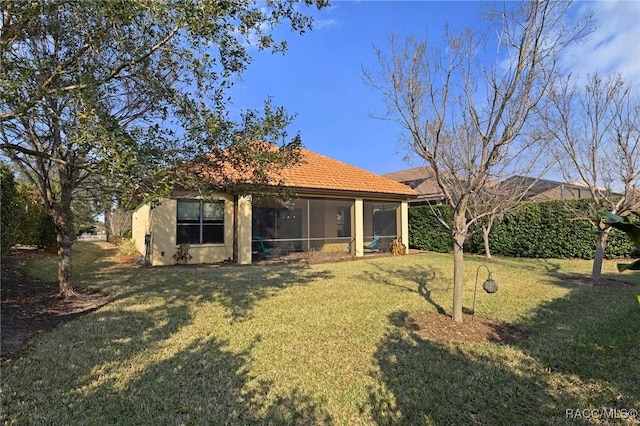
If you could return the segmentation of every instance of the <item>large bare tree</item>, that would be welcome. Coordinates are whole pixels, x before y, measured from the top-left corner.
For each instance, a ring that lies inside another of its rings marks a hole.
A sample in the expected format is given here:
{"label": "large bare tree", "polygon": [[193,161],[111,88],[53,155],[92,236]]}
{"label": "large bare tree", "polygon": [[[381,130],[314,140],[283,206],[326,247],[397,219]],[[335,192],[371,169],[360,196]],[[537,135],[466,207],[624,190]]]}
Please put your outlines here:
{"label": "large bare tree", "polygon": [[[285,126],[289,122],[267,105],[264,117],[248,113],[250,130],[227,119],[227,88],[250,63],[247,43],[264,50],[284,51],[286,45],[273,39],[269,30],[287,21],[295,32],[305,32],[313,21],[296,6],[297,1],[275,0],[264,3],[256,0],[200,1],[77,0],[15,1],[2,2],[2,22],[0,36],[0,149],[38,189],[42,204],[56,226],[59,258],[58,277],[61,297],[74,296],[71,275],[71,203],[79,191],[127,190],[145,182],[168,188],[167,175],[154,173],[175,162],[234,143],[248,133],[254,138],[260,129]],[[303,0],[304,5],[322,7],[327,3],[323,0]],[[299,139],[291,142],[278,140],[283,148],[299,146]]]}
{"label": "large bare tree", "polygon": [[486,33],[469,29],[456,33],[446,30],[446,45],[439,49],[431,49],[427,42],[410,36],[402,43],[395,37],[390,38],[389,57],[378,49],[379,73],[365,72],[365,81],[380,91],[388,107],[386,118],[400,124],[405,131],[403,136],[412,149],[433,168],[437,182],[453,211],[450,226],[454,241],[454,267],[453,320],[460,323],[463,319],[462,310],[464,282],[463,245],[472,225],[480,218],[470,210],[471,199],[483,190],[493,178],[510,170],[517,173],[517,162],[536,161],[540,142],[546,139],[530,123],[538,106],[553,80],[562,50],[592,31],[592,14],[587,14],[567,24],[566,18],[573,12],[571,2],[538,1],[506,2],[489,13]]}
{"label": "large bare tree", "polygon": [[566,181],[574,180],[588,187],[589,198],[588,211],[576,211],[577,218],[589,220],[598,234],[592,271],[592,279],[600,279],[609,226],[598,212],[604,210],[619,216],[626,216],[632,211],[640,209],[640,100],[638,96],[638,88],[626,83],[619,73],[605,78],[596,73],[588,76],[586,82],[581,85],[574,76],[569,76],[556,83],[550,92],[548,108],[545,109],[545,122],[549,133],[553,136],[557,163]]}

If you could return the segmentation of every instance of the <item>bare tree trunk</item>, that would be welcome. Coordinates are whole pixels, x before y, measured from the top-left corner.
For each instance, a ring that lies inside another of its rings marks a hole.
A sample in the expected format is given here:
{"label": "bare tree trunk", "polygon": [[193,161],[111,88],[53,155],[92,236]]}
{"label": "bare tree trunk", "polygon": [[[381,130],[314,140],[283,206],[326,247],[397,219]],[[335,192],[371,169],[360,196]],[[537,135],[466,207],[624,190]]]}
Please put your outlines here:
{"label": "bare tree trunk", "polygon": [[[433,50],[429,42],[408,36],[404,44],[398,43],[396,35],[390,38],[390,58],[378,48],[379,73],[364,72],[367,83],[381,92],[387,107],[386,114],[381,118],[399,123],[410,148],[431,167],[444,199],[454,208],[451,229],[454,240],[454,286],[453,319],[457,322],[462,321],[463,271],[463,245],[470,226],[489,213],[481,209],[466,209],[471,204],[477,206],[487,192],[496,185],[490,184],[494,177],[522,174],[524,158],[538,159],[543,155],[547,137],[543,132],[538,132],[532,120],[542,109],[544,96],[557,76],[562,51],[566,46],[587,36],[594,27],[591,13],[577,16],[577,25],[565,25],[564,16],[571,11],[571,3],[539,0],[521,3],[514,7],[498,6],[491,11],[488,30],[497,34],[497,39],[484,38],[491,33],[464,30],[460,33],[445,31],[445,49]],[[503,52],[515,53],[505,65]],[[515,193],[514,199],[519,199],[527,188]],[[495,208],[494,214],[504,213],[505,209]],[[494,49],[497,56],[487,55]]]}
{"label": "bare tree trunk", "polygon": [[59,168],[60,191],[60,201],[59,205],[52,206],[50,212],[56,227],[58,250],[58,270],[59,296],[62,298],[68,298],[76,296],[73,288],[72,279],[72,245],[70,216],[73,187],[72,177],[74,172],[63,167]]}
{"label": "bare tree trunk", "polygon": [[454,212],[453,222],[454,254],[454,266],[453,311],[452,316],[454,321],[458,323],[463,322],[463,309],[464,271],[464,253],[463,248],[466,236],[466,218],[465,213],[466,207],[462,208],[458,207]]}
{"label": "bare tree trunk", "polygon": [[[567,177],[577,178],[587,186],[588,210],[575,212],[575,218],[588,220],[599,232],[591,276],[596,282],[601,276],[605,248],[608,237],[605,231],[609,228],[603,221],[599,212],[604,208],[616,215],[624,215],[637,209],[640,201],[640,163],[638,159],[640,144],[637,115],[640,105],[633,89],[635,82],[625,83],[619,73],[605,78],[596,73],[588,77],[586,86],[569,76],[555,84],[550,92],[550,112],[542,121],[553,134],[557,157],[567,159],[559,163],[560,170]],[[617,186],[624,189],[622,195],[612,189]]]}
{"label": "bare tree trunk", "polygon": [[487,259],[493,258],[492,257],[490,249],[490,242],[489,238],[490,228],[484,227],[483,225],[482,230],[485,255]]}
{"label": "bare tree trunk", "polygon": [[59,296],[62,298],[69,298],[76,295],[73,288],[72,281],[72,249],[71,251],[72,243],[68,230],[68,225],[66,230],[62,231],[58,230],[57,236],[58,250],[58,270],[59,292]]}
{"label": "bare tree trunk", "polygon": [[107,208],[104,212],[104,219],[105,231],[106,241],[110,241],[111,239],[112,232],[111,231],[111,221],[112,217],[110,216],[112,215],[111,208]]}
{"label": "bare tree trunk", "polygon": [[596,281],[600,280],[601,278],[604,255],[608,234],[601,230],[598,235],[596,246],[596,250],[592,270],[592,279]]}

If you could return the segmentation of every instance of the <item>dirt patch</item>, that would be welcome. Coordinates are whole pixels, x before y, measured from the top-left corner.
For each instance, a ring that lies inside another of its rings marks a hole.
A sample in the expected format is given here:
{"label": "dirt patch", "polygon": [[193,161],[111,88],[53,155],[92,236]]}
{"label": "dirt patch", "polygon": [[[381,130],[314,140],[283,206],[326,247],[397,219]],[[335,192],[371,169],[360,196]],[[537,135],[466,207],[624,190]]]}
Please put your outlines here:
{"label": "dirt patch", "polygon": [[486,318],[476,316],[475,318],[470,315],[463,315],[463,323],[454,322],[451,316],[434,312],[406,317],[404,326],[418,336],[427,340],[437,340],[478,343],[488,342],[508,344],[517,342],[526,338],[527,334],[525,330],[514,325]]}
{"label": "dirt patch", "polygon": [[71,299],[62,299],[58,297],[58,283],[45,282],[28,277],[23,271],[24,267],[31,261],[41,257],[51,255],[39,250],[22,249],[2,259],[1,271],[0,304],[0,318],[1,324],[0,335],[1,347],[0,362],[4,364],[10,362],[27,345],[30,338],[37,334],[51,330],[63,323],[92,311],[107,303],[109,299],[107,295],[97,292],[84,289],[76,289],[78,296]]}

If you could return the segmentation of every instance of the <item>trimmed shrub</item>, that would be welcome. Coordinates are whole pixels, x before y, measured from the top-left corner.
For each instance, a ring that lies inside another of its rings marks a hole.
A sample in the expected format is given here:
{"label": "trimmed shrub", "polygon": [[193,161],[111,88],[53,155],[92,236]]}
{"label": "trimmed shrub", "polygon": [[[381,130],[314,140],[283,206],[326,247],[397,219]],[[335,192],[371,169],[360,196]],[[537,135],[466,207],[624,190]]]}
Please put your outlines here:
{"label": "trimmed shrub", "polygon": [[118,247],[118,250],[121,255],[129,257],[135,257],[138,253],[134,240],[125,238],[120,236],[121,240],[117,243]]}
{"label": "trimmed shrub", "polygon": [[[493,225],[490,235],[490,245],[492,254],[515,257],[550,258],[577,258],[590,259],[594,258],[597,237],[592,226],[588,221],[575,219],[574,210],[586,211],[588,200],[568,200],[564,201],[539,201],[522,203],[517,211],[505,215]],[[608,259],[627,256],[629,248],[623,234],[615,230],[610,230],[605,255]],[[471,252],[484,253],[484,249],[481,235],[475,234],[470,239],[469,247]]]}
{"label": "trimmed shrub", "polygon": [[439,205],[435,206],[418,206],[409,208],[409,247],[422,250],[426,250],[445,253],[452,251],[453,243],[453,238],[451,232],[445,227],[440,222],[434,213],[448,221],[451,221],[452,209],[449,205]]}
{"label": "trimmed shrub", "polygon": [[[588,200],[543,201],[524,202],[517,211],[505,215],[495,221],[490,234],[490,245],[492,254],[513,257],[550,258],[574,258],[593,259],[595,252],[597,235],[588,221],[575,219],[575,210],[586,211]],[[429,206],[410,207],[409,214],[410,247],[425,250],[444,252],[451,252],[453,240],[449,230],[442,226]],[[612,228],[609,233],[605,254],[606,258],[623,258],[629,255],[631,245],[624,234]],[[478,229],[466,242],[465,250],[474,253],[485,253],[481,233]],[[433,206],[439,216],[451,220],[451,206]]]}

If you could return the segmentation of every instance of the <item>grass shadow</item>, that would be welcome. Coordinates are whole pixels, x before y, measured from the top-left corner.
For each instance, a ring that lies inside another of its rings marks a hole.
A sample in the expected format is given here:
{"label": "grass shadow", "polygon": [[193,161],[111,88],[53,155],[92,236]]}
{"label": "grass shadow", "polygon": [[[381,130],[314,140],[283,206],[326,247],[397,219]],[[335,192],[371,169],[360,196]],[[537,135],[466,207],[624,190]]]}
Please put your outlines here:
{"label": "grass shadow", "polygon": [[330,416],[320,408],[322,404],[297,389],[290,389],[285,394],[273,395],[271,391],[272,383],[252,380],[247,367],[251,364],[250,349],[239,353],[234,353],[226,348],[226,342],[213,338],[193,342],[182,351],[170,357],[151,364],[142,374],[135,376],[122,390],[108,382],[93,392],[88,399],[98,402],[113,396],[114,391],[120,396],[107,410],[109,417],[100,419],[107,424],[117,423],[125,419],[136,424],[332,424]]}
{"label": "grass shadow", "polygon": [[[3,376],[11,378],[3,383],[3,404],[2,422],[66,424],[83,424],[88,420],[103,424],[332,424],[331,418],[322,408],[322,402],[294,387],[272,391],[273,382],[255,380],[250,373],[252,347],[233,352],[224,340],[215,335],[215,321],[224,310],[233,321],[247,318],[256,302],[290,286],[303,285],[328,275],[325,271],[302,267],[230,268],[163,269],[111,269],[103,275],[96,274],[96,284],[114,294],[113,302],[105,309],[98,310],[82,320],[69,323],[44,339],[35,339],[32,356],[3,367]],[[199,304],[217,301],[223,307],[210,316],[214,322],[197,332],[194,316]],[[21,384],[21,377],[30,377],[31,385]],[[38,377],[49,377],[46,382],[38,383]]]}
{"label": "grass shadow", "polygon": [[573,391],[580,392],[594,387],[601,389],[592,403],[594,407],[603,406],[609,408],[632,409],[640,410],[640,315],[640,308],[635,299],[636,289],[632,287],[583,287],[575,287],[566,297],[555,299],[539,306],[534,313],[518,325],[530,331],[530,337],[518,344],[518,348],[537,360],[546,370],[579,378]]}
{"label": "grass shadow", "polygon": [[[360,277],[369,282],[375,282],[379,284],[397,287],[405,291],[414,292],[418,294],[427,302],[435,308],[438,313],[445,314],[447,310],[434,299],[433,294],[439,292],[446,292],[450,290],[449,282],[446,286],[436,284],[444,274],[439,269],[423,265],[413,265],[405,267],[399,267],[379,262],[367,262],[368,266],[376,269],[363,271]],[[416,286],[407,287],[406,285],[397,283],[400,281],[412,283]]]}
{"label": "grass shadow", "polygon": [[[183,313],[172,311],[161,315],[170,318],[178,318],[158,328],[161,318],[132,312],[109,318],[107,314],[97,315],[92,323],[97,326],[85,334],[70,333],[69,337],[75,340],[48,359],[24,368],[37,377],[39,368],[57,368],[60,374],[50,375],[55,381],[19,388],[5,382],[4,387],[2,421],[37,424],[304,424],[332,424],[331,418],[322,407],[322,403],[294,387],[272,392],[273,383],[254,380],[250,373],[251,347],[238,353],[228,349],[226,342],[215,337],[195,339],[175,353],[166,353],[162,344],[189,318]],[[79,351],[81,355],[77,357],[73,349],[79,345],[94,345],[94,353],[89,357],[87,349]],[[134,340],[134,332],[139,332],[139,336]]]}
{"label": "grass shadow", "polygon": [[[516,370],[509,368],[504,356],[497,356],[493,353],[480,351],[464,351],[457,347],[438,341],[424,340],[399,328],[391,329],[379,344],[373,358],[378,368],[371,374],[378,384],[370,389],[368,405],[362,409],[370,412],[376,424],[386,425],[445,424],[528,424],[532,417],[546,419],[549,424],[562,424],[564,413],[564,406],[558,404],[548,392],[545,383],[547,377],[526,369]],[[391,321],[396,324],[402,313],[397,313]]]}
{"label": "grass shadow", "polygon": [[[377,368],[372,374],[378,384],[370,390],[368,408],[377,424],[575,424],[576,420],[567,415],[567,410],[588,409],[616,410],[621,413],[640,409],[640,313],[634,296],[636,291],[633,287],[608,288],[604,287],[581,287],[574,289],[564,297],[541,304],[531,316],[510,328],[494,330],[503,344],[461,344],[425,339],[405,329],[406,311],[398,311],[389,316],[389,322],[393,326],[378,346],[374,356]],[[527,339],[513,338],[513,331],[527,330]],[[628,425],[637,419],[627,418]]]}
{"label": "grass shadow", "polygon": [[187,303],[192,307],[213,301],[222,305],[227,311],[227,315],[233,322],[250,318],[252,309],[259,301],[272,296],[281,290],[295,286],[303,286],[318,280],[327,279],[333,276],[331,272],[308,266],[221,267],[217,268],[204,267],[189,267],[143,268],[120,272],[120,282],[112,290],[116,299],[125,299],[142,292],[149,297],[161,297],[169,303],[175,301]]}

